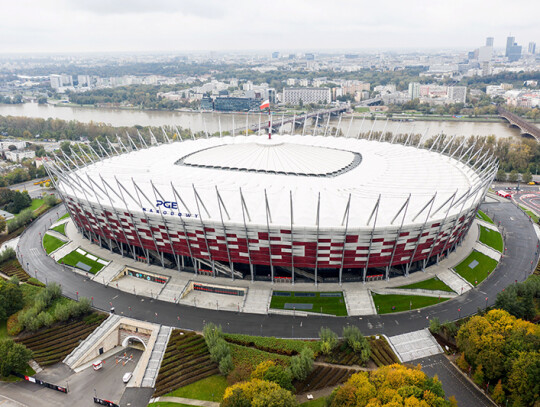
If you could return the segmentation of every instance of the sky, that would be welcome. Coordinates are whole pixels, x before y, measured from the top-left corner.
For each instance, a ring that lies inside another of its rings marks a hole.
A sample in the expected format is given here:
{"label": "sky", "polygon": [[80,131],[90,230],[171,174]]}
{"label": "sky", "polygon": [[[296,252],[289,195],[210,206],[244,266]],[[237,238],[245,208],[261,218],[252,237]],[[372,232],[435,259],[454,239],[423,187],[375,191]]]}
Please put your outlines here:
{"label": "sky", "polygon": [[0,53],[131,52],[167,51],[171,52],[194,51],[290,50],[375,49],[424,49],[473,48],[483,45],[487,36],[495,37],[495,47],[503,47],[510,32],[525,49],[530,40],[540,44],[540,27],[537,22],[540,11],[540,1],[528,0],[370,0],[171,0],[0,0]]}

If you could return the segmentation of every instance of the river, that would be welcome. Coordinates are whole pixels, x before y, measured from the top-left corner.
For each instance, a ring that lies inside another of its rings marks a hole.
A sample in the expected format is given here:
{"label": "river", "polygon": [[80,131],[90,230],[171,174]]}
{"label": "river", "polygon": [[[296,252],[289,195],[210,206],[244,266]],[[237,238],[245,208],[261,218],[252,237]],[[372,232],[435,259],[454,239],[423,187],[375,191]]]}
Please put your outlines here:
{"label": "river", "polygon": [[[40,105],[36,103],[25,103],[18,105],[10,105],[0,104],[0,116],[23,116],[37,118],[55,118],[69,121],[74,120],[82,122],[101,122],[116,126],[131,126],[135,125],[150,126],[177,126],[191,129],[195,131],[207,131],[211,133],[219,131],[220,123],[223,131],[233,129],[233,119],[235,128],[246,126],[246,114],[229,114],[139,110],[132,110],[105,108],[89,108],[46,105]],[[504,122],[470,122],[448,121],[417,121],[400,123],[391,121],[387,123],[383,120],[372,121],[366,120],[362,124],[362,118],[358,115],[350,126],[350,117],[344,117],[340,125],[342,132],[351,136],[363,132],[386,130],[392,132],[424,134],[429,137],[442,133],[450,135],[463,136],[477,135],[482,136],[494,135],[498,138],[505,138],[519,136],[519,130],[515,128],[510,128]],[[250,114],[248,118],[251,124],[257,124],[260,120],[264,123],[267,119],[267,115]],[[318,123],[324,126],[318,130],[318,134],[323,134],[325,123]],[[337,126],[338,120],[333,118],[330,125]],[[280,121],[282,116],[276,116],[273,121]],[[290,131],[290,126],[285,126],[284,132]],[[314,128],[310,124],[308,133]],[[297,133],[303,130],[297,128]]]}

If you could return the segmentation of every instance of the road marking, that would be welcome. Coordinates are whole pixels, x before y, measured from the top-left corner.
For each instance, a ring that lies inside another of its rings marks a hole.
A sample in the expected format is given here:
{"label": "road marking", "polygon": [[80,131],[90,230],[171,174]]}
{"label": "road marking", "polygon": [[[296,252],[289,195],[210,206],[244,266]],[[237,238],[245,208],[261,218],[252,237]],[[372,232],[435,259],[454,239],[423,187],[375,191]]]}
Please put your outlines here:
{"label": "road marking", "polygon": [[113,297],[112,300],[116,299],[119,295],[117,295]]}

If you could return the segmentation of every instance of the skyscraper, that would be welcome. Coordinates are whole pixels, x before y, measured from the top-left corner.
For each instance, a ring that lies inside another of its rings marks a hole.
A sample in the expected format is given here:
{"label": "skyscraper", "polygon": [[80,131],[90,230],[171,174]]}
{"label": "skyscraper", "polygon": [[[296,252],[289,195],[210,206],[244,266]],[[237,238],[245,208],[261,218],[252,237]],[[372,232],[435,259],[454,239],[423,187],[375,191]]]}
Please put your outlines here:
{"label": "skyscraper", "polygon": [[528,47],[528,53],[532,55],[535,54],[536,44],[535,42],[529,42]]}
{"label": "skyscraper", "polygon": [[494,45],[494,38],[492,37],[487,37],[486,40],[486,46],[491,47],[495,46]]}
{"label": "skyscraper", "polygon": [[522,47],[517,44],[514,37],[507,37],[506,50],[505,56],[508,58],[509,62],[518,61],[521,57],[521,55]]}

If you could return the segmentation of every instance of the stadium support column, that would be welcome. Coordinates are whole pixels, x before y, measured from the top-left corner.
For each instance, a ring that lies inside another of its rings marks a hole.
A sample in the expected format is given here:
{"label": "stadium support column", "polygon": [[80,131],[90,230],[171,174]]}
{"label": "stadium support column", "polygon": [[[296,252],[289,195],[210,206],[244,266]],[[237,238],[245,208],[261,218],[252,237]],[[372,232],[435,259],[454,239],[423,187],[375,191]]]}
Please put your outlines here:
{"label": "stadium support column", "polygon": [[225,225],[223,218],[223,211],[224,209],[229,221],[230,219],[229,213],[226,208],[216,185],[215,187],[218,203],[219,210],[221,221],[225,242],[227,253],[229,264],[231,271],[231,279],[234,280],[234,265],[231,259],[230,251],[228,243],[227,231]]}
{"label": "stadium support column", "polygon": [[249,220],[251,221],[250,217],[241,188],[239,188],[241,203],[243,219],[247,250],[251,276],[251,281],[254,282],[254,274],[253,263],[251,257],[251,253],[249,245],[249,237],[246,219],[246,214]]}
{"label": "stadium support column", "polygon": [[281,123],[280,130],[279,134],[281,135],[283,134],[284,120],[284,113],[282,113]]}
{"label": "stadium support column", "polygon": [[399,131],[403,122],[400,120],[398,124],[397,128],[393,134],[391,139],[390,143],[393,144],[395,140],[399,135]]}
{"label": "stadium support column", "polygon": [[[471,187],[470,186],[466,193],[461,196],[452,206],[452,207],[456,205],[462,200],[463,200],[460,211],[459,211],[453,224],[450,232],[449,237],[446,241],[441,252],[442,253],[445,251],[448,244],[452,238],[453,235],[455,230],[458,225],[459,219],[461,218],[464,208],[466,202],[470,193],[471,189]],[[456,233],[456,241],[458,235]],[[450,249],[447,254],[448,255],[450,251]]]}
{"label": "stadium support column", "polygon": [[[186,224],[183,218],[179,216],[182,226],[184,235],[188,249],[189,255],[191,259],[195,274],[198,275],[198,269],[197,265],[196,260],[193,255],[190,240],[187,229]],[[171,181],[171,186],[176,203],[177,202],[181,202],[184,206],[188,213],[192,213],[191,212],[183,200],[179,195]],[[182,259],[183,262],[183,256]]]}
{"label": "stadium support column", "polygon": [[248,136],[249,124],[249,112],[248,110],[246,117],[245,132],[245,136]]}
{"label": "stadium support column", "polygon": [[349,194],[348,200],[341,226],[342,225],[345,224],[343,243],[342,255],[341,258],[341,263],[339,271],[339,283],[341,286],[342,282],[342,276],[344,265],[345,254],[347,238],[348,227],[350,210],[351,196],[351,194]]}
{"label": "stadium support column", "polygon": [[235,125],[234,114],[232,114],[232,135],[234,138],[235,134]]}
{"label": "stadium support column", "polygon": [[194,184],[191,185],[193,189],[198,213],[202,229],[206,247],[207,249],[208,257],[211,263],[212,271],[214,278],[216,277],[216,270],[215,265],[210,249],[208,242],[208,236],[207,238],[206,228],[204,224],[199,202],[202,204],[203,208],[205,208],[204,204],[201,199],[195,188]]}
{"label": "stadium support column", "polygon": [[406,267],[405,276],[408,277],[410,269],[415,257],[422,238],[423,232],[424,234],[425,227],[429,219],[430,214],[437,194],[436,191],[433,196],[419,212],[415,216],[412,220],[412,223],[429,205],[429,209],[424,222],[419,232],[417,241],[409,262]]}
{"label": "stadium support column", "polygon": [[[120,182],[115,176],[116,183],[119,188],[120,195],[125,207],[126,211],[129,215],[136,235],[139,242],[140,248],[146,256],[146,261],[149,265],[149,253],[147,248],[145,248],[142,242],[137,226],[130,209],[128,206],[122,190],[124,190],[132,200],[136,203],[136,201],[127,190]],[[135,248],[132,250],[135,252]],[[146,213],[145,216],[146,218]]]}
{"label": "stadium support column", "polygon": [[334,136],[337,137],[340,130],[340,127],[342,119],[343,114],[340,114],[338,122]]}
{"label": "stadium support column", "polygon": [[[126,245],[128,246],[131,251],[133,259],[136,260],[136,256],[134,248],[131,245],[126,233],[125,232],[124,226],[116,209],[108,192],[107,191],[107,196],[109,200],[109,203],[115,214],[117,220],[124,236],[124,238],[126,241]],[[100,174],[100,178],[105,190],[106,192],[108,186],[110,190],[116,194],[116,193],[104,179],[103,179]],[[123,254],[123,249],[122,251],[122,256]]]}
{"label": "stadium support column", "polygon": [[290,233],[291,237],[291,271],[292,283],[294,286],[295,282],[295,278],[294,261],[294,237],[293,226],[294,222],[293,211],[293,205],[292,192],[291,190],[289,194],[290,198],[290,223],[291,229]]}
{"label": "stadium support column", "polygon": [[325,137],[327,134],[328,129],[329,127],[331,115],[332,114],[328,113],[328,117],[325,128],[323,136]]}
{"label": "stadium support column", "polygon": [[291,129],[291,133],[289,134],[294,135],[295,131],[296,119],[296,115],[294,112],[293,117],[293,119]]}
{"label": "stadium support column", "polygon": [[218,119],[219,133],[219,137],[222,138],[222,130],[221,121],[221,117],[219,114]]}
{"label": "stadium support column", "polygon": [[356,138],[359,139],[361,134],[361,131],[363,127],[364,121],[365,123],[365,117],[366,117],[364,114],[359,130]]}
{"label": "stadium support column", "polygon": [[272,221],[268,201],[266,189],[264,190],[265,200],[266,219],[267,227],[268,248],[269,250],[269,261],[271,273],[271,279],[272,285],[274,282],[274,269],[272,259],[272,250],[271,241],[270,230],[270,226],[269,226]]}
{"label": "stadium support column", "polygon": [[[423,265],[422,269],[425,273],[425,269],[427,262],[432,255],[435,248],[438,242],[439,237],[443,227],[445,224],[448,215],[454,201],[455,197],[457,193],[457,189],[453,195],[442,204],[431,216],[433,216],[441,209],[450,201],[450,204],[444,218],[441,222],[439,226],[438,231],[429,253],[427,257],[423,261]],[[439,259],[437,254],[437,264]]]}
{"label": "stadium support column", "polygon": [[315,279],[314,279],[316,287],[318,284],[318,253],[319,243],[320,211],[320,191],[318,194],[317,208],[316,217],[316,243],[315,264],[315,275],[314,273]]}
{"label": "stadium support column", "polygon": [[306,112],[304,119],[303,127],[302,132],[302,136],[306,135],[305,134],[306,124],[308,119],[308,115]]}
{"label": "stadium support column", "polygon": [[396,251],[398,243],[401,233],[405,219],[411,197],[410,193],[405,203],[395,216],[391,222],[392,225],[393,223],[401,211],[403,210],[403,216],[399,228],[398,228],[393,248],[392,253],[389,264],[386,267],[386,274],[385,278],[388,282],[389,278],[389,271],[392,266]]}
{"label": "stadium support column", "polygon": [[354,117],[354,114],[351,114],[351,120],[350,120],[346,135],[345,136],[346,138],[349,137],[350,132],[352,125]]}
{"label": "stadium support column", "polygon": [[372,126],[368,135],[368,140],[371,140],[371,136],[374,129],[375,123],[376,125],[377,117],[376,115],[375,118],[373,122]]}
{"label": "stadium support column", "polygon": [[384,140],[384,136],[386,129],[386,128],[388,124],[389,119],[388,117],[385,123],[384,127],[382,131],[378,141],[380,142]]}
{"label": "stadium support column", "polygon": [[370,234],[370,239],[366,261],[366,264],[363,273],[363,284],[364,282],[365,284],[366,280],[367,271],[369,267],[369,262],[371,251],[373,240],[375,230],[377,221],[379,208],[381,197],[380,193],[377,201],[368,220],[367,224],[368,226],[370,222],[374,215],[374,222],[373,227]]}
{"label": "stadium support column", "polygon": [[257,135],[260,135],[261,131],[261,119],[262,113],[259,113],[258,124],[258,131]]}
{"label": "stadium support column", "polygon": [[317,112],[315,124],[314,129],[312,135],[315,136],[316,136],[317,132],[318,123],[319,119],[319,113]]}
{"label": "stadium support column", "polygon": [[[167,221],[165,219],[163,215],[163,211],[160,210],[159,213],[166,231],[167,237],[168,240],[171,248],[172,253],[171,253],[174,257],[178,270],[179,271],[181,270],[180,261],[179,262],[179,257],[176,253],[169,229],[167,225]],[[158,196],[162,199],[161,200],[165,201],[162,194],[159,191],[150,179],[150,183],[152,187],[156,201],[158,200],[157,196],[160,195]],[[150,202],[150,201],[142,191],[141,192],[146,199]]]}
{"label": "stadium support column", "polygon": [[[153,241],[155,250],[158,255],[160,254],[155,238],[154,233],[152,230],[152,225],[146,213],[146,212],[143,211],[148,229]],[[134,186],[135,190],[138,200],[139,207],[141,208],[143,207],[142,202],[140,198],[139,192],[139,188],[132,177],[132,182]],[[162,264],[162,268],[164,268],[164,261],[162,256],[160,256],[160,260]],[[149,260],[149,251],[148,253],[148,262]],[[155,206],[153,210],[156,210]]]}

